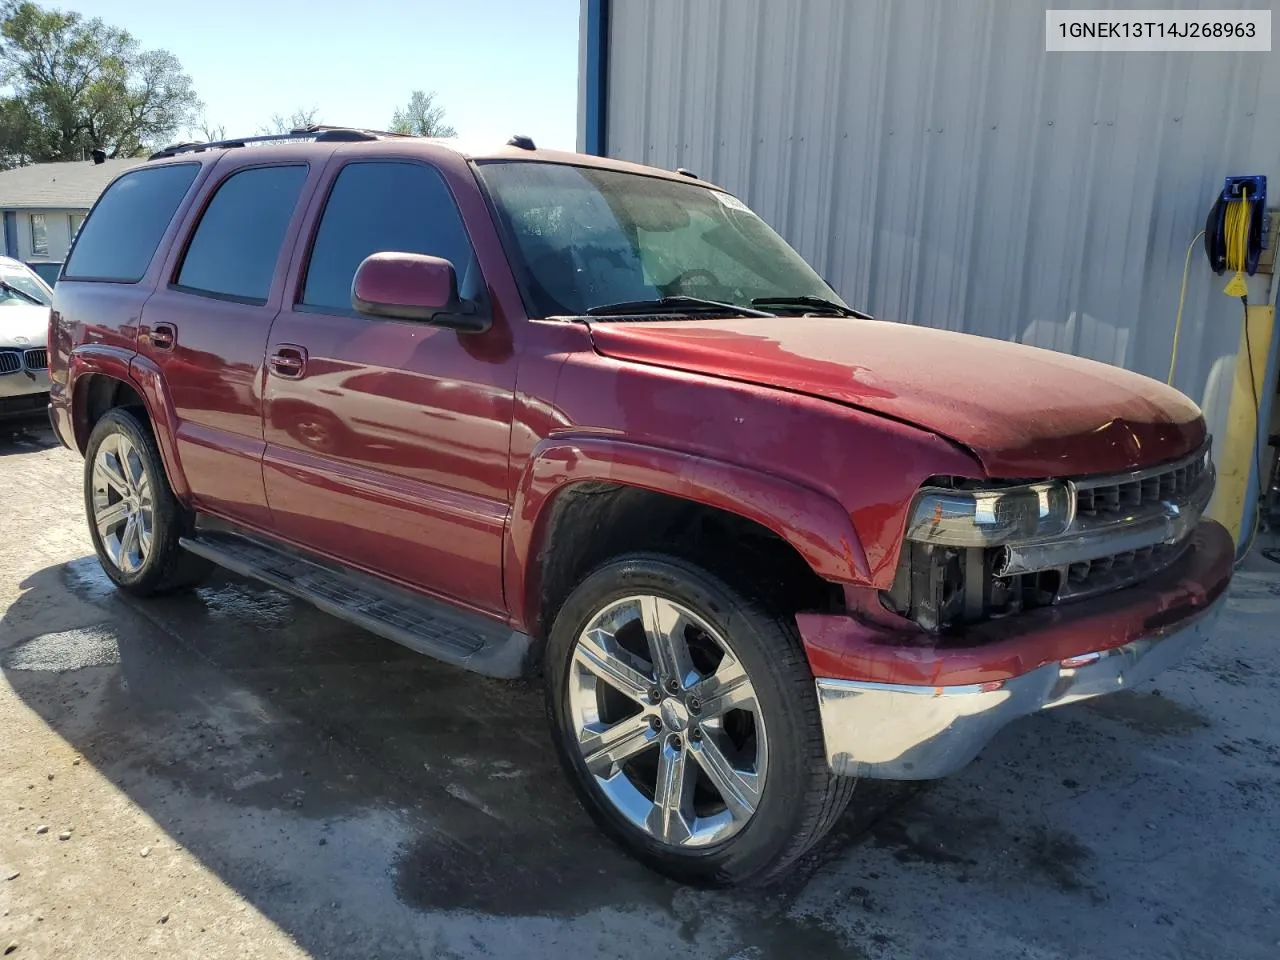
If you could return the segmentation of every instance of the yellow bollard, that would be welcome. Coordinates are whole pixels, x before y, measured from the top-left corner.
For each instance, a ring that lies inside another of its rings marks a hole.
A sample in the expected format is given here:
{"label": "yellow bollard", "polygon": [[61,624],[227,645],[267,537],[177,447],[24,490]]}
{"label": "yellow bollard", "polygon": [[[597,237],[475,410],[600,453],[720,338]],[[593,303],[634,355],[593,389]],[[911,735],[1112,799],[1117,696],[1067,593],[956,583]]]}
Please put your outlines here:
{"label": "yellow bollard", "polygon": [[[1224,437],[1216,443],[1217,488],[1207,515],[1225,525],[1238,546],[1252,533],[1252,517],[1245,519],[1244,514],[1249,486],[1263,481],[1255,473],[1257,467],[1254,462],[1262,454],[1255,453],[1259,429],[1259,416],[1269,417],[1271,412],[1270,393],[1265,383],[1266,368],[1274,327],[1274,308],[1270,305],[1249,305],[1240,338]],[[1255,395],[1263,406],[1260,413],[1255,404]],[[1250,347],[1253,362],[1250,370]]]}

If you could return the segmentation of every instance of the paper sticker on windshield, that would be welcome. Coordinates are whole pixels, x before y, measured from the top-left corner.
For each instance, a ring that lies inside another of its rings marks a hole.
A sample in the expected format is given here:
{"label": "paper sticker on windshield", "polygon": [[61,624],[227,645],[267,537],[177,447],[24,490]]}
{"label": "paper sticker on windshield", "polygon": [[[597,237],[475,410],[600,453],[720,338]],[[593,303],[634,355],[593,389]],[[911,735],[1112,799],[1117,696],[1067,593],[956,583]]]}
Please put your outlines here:
{"label": "paper sticker on windshield", "polygon": [[723,205],[730,209],[740,211],[748,211],[748,207],[739,199],[729,194],[718,191],[711,191]]}

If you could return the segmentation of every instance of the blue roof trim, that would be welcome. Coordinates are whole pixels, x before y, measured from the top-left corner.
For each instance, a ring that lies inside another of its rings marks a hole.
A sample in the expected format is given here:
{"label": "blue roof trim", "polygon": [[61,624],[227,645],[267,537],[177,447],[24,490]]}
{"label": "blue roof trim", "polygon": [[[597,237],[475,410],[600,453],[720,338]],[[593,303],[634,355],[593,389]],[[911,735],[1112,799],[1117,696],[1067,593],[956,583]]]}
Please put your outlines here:
{"label": "blue roof trim", "polygon": [[586,100],[585,111],[585,151],[590,154],[606,156],[609,24],[610,0],[587,0]]}
{"label": "blue roof trim", "polygon": [[4,235],[5,255],[16,260],[19,254],[17,232],[17,216],[15,210],[4,210],[2,218],[4,227]]}

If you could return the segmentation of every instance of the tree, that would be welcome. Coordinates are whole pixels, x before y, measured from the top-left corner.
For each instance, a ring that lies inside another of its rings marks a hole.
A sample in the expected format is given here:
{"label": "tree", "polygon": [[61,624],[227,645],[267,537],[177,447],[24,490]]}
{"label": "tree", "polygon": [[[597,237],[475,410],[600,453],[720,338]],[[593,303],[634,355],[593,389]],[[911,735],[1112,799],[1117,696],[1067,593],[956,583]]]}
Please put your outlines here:
{"label": "tree", "polygon": [[190,79],[175,56],[165,50],[144,50],[129,32],[71,11],[46,9],[29,0],[9,0],[0,7],[0,80],[8,89],[0,99],[0,166],[35,162],[84,159],[94,148],[102,148],[109,157],[133,156],[172,140],[177,132],[189,128],[201,105]]}
{"label": "tree", "polygon": [[406,107],[395,111],[390,127],[390,132],[425,137],[456,137],[456,128],[444,123],[445,109],[435,102],[435,93],[414,90]]}
{"label": "tree", "polygon": [[318,108],[314,106],[310,108],[299,108],[287,117],[278,113],[273,115],[269,123],[259,128],[259,132],[264,135],[276,135],[287,134],[295,130],[305,128],[317,123]]}
{"label": "tree", "polygon": [[194,129],[195,131],[204,142],[214,142],[226,139],[226,129],[225,125],[219,124],[212,124],[207,118],[202,116],[198,125]]}

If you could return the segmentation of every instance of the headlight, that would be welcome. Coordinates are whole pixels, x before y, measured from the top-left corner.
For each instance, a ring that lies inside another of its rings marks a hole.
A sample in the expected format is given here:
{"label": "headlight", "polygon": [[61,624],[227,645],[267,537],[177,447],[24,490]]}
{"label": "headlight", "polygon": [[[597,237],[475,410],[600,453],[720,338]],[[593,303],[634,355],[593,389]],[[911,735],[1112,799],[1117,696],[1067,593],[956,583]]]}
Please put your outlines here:
{"label": "headlight", "polygon": [[1059,482],[1046,482],[1002,489],[956,490],[941,488],[925,488],[918,497],[907,528],[906,538],[919,542],[960,547],[989,547],[1012,543],[1031,542],[1063,534],[1073,520],[1075,499],[1069,485]]}

